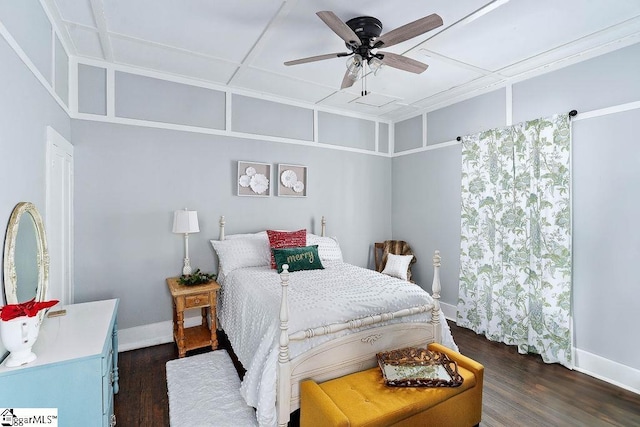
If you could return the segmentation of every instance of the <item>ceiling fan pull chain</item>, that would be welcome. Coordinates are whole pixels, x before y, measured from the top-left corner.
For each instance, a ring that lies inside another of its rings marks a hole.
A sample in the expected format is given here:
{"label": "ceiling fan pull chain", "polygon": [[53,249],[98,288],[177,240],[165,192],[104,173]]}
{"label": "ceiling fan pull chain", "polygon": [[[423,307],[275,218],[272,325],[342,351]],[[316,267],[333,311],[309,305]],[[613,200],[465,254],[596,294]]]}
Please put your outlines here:
{"label": "ceiling fan pull chain", "polygon": [[368,61],[365,61],[362,68],[362,75],[363,73],[362,80],[362,85],[363,89],[361,93],[361,96],[365,96],[368,94],[367,89],[367,77],[366,66],[368,65]]}
{"label": "ceiling fan pull chain", "polygon": [[367,94],[367,61],[362,61],[362,91],[360,91],[360,96],[366,96]]}

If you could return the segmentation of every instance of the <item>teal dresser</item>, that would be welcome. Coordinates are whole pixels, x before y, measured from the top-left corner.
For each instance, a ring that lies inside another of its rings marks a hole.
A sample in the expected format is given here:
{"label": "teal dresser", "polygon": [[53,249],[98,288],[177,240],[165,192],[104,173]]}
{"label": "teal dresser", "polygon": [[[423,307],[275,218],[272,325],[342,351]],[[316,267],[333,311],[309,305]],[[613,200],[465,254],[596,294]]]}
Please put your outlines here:
{"label": "teal dresser", "polygon": [[115,426],[114,403],[114,394],[118,392],[117,337],[117,315],[118,299],[113,299],[65,306],[67,312],[64,316],[45,318],[33,351],[37,356],[36,360],[22,367],[10,368],[0,365],[0,408],[58,408],[58,425],[72,427]]}

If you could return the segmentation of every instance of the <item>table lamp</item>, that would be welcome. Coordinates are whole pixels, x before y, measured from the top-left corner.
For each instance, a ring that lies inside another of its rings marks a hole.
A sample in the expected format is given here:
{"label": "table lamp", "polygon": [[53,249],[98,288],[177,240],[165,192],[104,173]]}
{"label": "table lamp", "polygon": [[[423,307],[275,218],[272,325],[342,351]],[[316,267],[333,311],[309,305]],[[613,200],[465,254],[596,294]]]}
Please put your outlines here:
{"label": "table lamp", "polygon": [[190,211],[186,208],[183,210],[174,210],[173,233],[177,233],[184,234],[185,250],[185,254],[183,271],[183,275],[188,275],[192,273],[188,251],[188,237],[189,233],[195,233],[200,231],[199,228],[197,215],[197,211]]}

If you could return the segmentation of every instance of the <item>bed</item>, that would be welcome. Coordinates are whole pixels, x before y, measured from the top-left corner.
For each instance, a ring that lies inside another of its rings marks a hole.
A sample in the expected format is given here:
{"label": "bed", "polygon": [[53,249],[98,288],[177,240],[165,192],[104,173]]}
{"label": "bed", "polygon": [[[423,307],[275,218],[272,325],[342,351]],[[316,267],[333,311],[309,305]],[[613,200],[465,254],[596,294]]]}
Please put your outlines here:
{"label": "bed", "polygon": [[320,382],[376,366],[376,352],[411,346],[424,346],[430,342],[439,342],[453,349],[457,349],[439,306],[440,283],[439,278],[440,257],[437,251],[434,257],[434,277],[431,296],[417,285],[343,262],[340,247],[335,238],[325,236],[326,221],[322,218],[320,235],[306,233],[306,245],[315,246],[323,268],[290,272],[287,264],[280,265],[282,273],[271,268],[271,248],[266,232],[225,236],[225,221],[223,216],[220,221],[220,238],[211,241],[219,261],[218,281],[221,286],[217,312],[220,327],[225,331],[236,355],[246,370],[240,392],[249,405],[255,407],[260,426],[287,426],[291,412],[299,408],[299,383],[306,378]]}

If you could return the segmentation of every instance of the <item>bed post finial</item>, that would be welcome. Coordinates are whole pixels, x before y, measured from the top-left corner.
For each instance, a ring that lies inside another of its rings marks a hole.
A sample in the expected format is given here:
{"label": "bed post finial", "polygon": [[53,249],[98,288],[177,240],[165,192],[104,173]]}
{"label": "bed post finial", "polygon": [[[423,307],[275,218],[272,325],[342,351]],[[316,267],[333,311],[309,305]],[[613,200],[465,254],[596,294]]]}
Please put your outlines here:
{"label": "bed post finial", "polygon": [[324,216],[322,216],[321,221],[321,236],[324,237],[325,237],[326,225],[326,220]]}
{"label": "bed post finial", "polygon": [[433,257],[433,261],[434,267],[440,267],[441,265],[441,260],[440,251],[438,250],[436,250]]}
{"label": "bed post finial", "polygon": [[219,235],[219,240],[225,240],[225,228],[224,230],[225,224],[225,216],[221,216],[219,222],[219,226],[220,230]]}
{"label": "bed post finial", "polygon": [[290,378],[290,365],[289,344],[288,321],[289,316],[288,301],[289,264],[283,264],[280,275],[282,291],[281,297],[280,318],[280,330],[277,381],[277,418],[279,426],[287,426],[290,416],[290,401],[291,397]]}
{"label": "bed post finial", "polygon": [[440,322],[440,295],[441,289],[440,276],[439,272],[441,264],[441,260],[440,251],[436,250],[433,257],[434,274],[433,278],[432,289],[432,297],[434,301],[434,307],[432,311],[432,322],[435,326],[434,331],[436,334],[436,342],[441,342],[441,331],[439,326]]}

